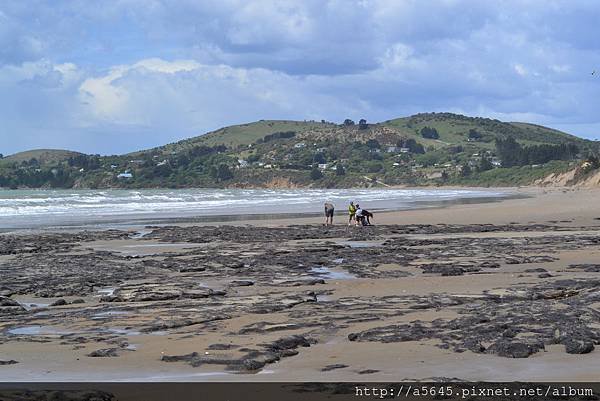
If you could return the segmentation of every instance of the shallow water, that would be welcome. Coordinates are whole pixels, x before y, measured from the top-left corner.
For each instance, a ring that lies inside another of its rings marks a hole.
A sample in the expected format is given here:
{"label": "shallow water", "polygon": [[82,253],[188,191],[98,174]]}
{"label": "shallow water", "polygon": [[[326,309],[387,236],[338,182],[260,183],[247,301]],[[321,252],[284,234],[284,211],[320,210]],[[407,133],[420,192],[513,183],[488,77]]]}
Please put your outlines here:
{"label": "shallow water", "polygon": [[320,278],[329,279],[339,279],[341,280],[356,279],[357,277],[347,272],[343,271],[336,271],[329,268],[322,266],[318,266],[320,267],[315,267],[311,268],[311,273],[316,276]]}
{"label": "shallow water", "polygon": [[57,329],[50,326],[33,325],[31,326],[26,326],[16,327],[8,330],[7,333],[11,335],[28,335],[32,336],[45,335],[58,335],[71,334],[70,332],[62,330]]}

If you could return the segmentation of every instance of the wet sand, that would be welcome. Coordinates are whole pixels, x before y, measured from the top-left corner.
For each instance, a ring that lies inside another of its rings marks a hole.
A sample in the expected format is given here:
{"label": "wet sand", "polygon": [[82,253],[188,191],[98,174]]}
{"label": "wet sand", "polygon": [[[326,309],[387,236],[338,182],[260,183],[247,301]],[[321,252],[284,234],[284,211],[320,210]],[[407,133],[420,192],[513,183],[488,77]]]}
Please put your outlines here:
{"label": "wet sand", "polygon": [[217,224],[147,227],[141,232],[130,230],[5,234],[0,249],[0,354],[2,381],[118,380],[133,381],[368,381],[430,380],[595,380],[600,364],[596,347],[600,340],[600,212],[597,190],[521,189],[530,198],[398,212],[376,213],[374,227],[346,227],[344,214],[336,216],[337,227],[323,228],[321,218],[236,221]]}

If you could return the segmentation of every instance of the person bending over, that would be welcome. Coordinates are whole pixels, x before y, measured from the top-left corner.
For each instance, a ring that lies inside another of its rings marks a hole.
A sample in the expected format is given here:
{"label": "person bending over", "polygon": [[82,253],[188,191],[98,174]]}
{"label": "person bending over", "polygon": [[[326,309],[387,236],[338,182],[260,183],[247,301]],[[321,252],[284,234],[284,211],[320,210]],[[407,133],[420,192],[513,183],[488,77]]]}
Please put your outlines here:
{"label": "person bending over", "polygon": [[363,221],[363,225],[373,225],[371,224],[371,220],[373,217],[373,213],[372,213],[365,209],[362,209]]}
{"label": "person bending over", "polygon": [[325,226],[332,225],[333,225],[334,207],[334,205],[330,202],[325,202],[324,206],[325,218]]}
{"label": "person bending over", "polygon": [[363,209],[360,208],[360,205],[357,204],[356,207],[355,217],[356,221],[356,225],[364,225],[364,220]]}

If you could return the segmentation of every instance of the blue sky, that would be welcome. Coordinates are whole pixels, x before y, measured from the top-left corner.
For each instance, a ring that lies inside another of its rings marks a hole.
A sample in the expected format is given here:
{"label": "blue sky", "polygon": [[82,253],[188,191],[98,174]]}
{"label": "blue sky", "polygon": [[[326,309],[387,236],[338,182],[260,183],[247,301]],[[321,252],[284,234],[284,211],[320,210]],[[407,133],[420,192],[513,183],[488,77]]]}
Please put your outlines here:
{"label": "blue sky", "polygon": [[447,111],[511,121],[527,121],[551,126],[584,137],[600,139],[600,34],[600,2],[593,0],[493,0],[398,0],[206,1],[178,0],[36,1],[4,0],[0,2],[0,153],[8,154],[32,148],[64,148],[100,154],[121,153],[168,143],[228,125],[263,119],[313,119],[340,122],[347,118],[379,121],[420,112]]}

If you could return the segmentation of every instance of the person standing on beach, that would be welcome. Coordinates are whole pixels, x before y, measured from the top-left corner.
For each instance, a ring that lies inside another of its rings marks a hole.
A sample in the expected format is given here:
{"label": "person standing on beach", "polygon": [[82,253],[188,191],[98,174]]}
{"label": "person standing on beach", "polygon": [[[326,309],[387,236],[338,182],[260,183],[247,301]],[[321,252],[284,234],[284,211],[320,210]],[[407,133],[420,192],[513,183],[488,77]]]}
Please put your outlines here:
{"label": "person standing on beach", "polygon": [[355,218],[356,208],[354,205],[353,201],[351,201],[349,206],[348,209],[349,215],[348,226],[350,226],[353,222]]}
{"label": "person standing on beach", "polygon": [[331,202],[327,201],[324,205],[325,217],[325,226],[332,225],[333,225],[334,207],[334,206]]}

